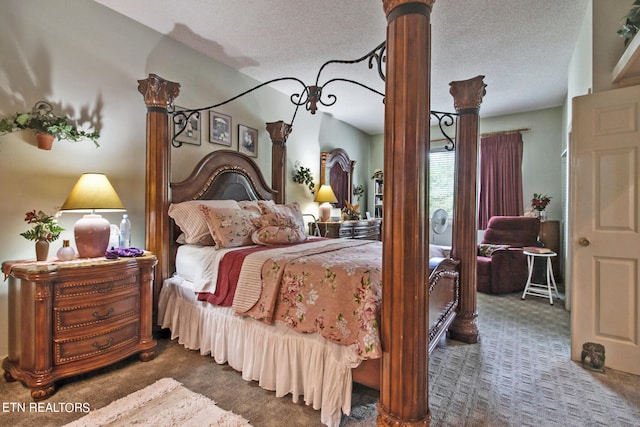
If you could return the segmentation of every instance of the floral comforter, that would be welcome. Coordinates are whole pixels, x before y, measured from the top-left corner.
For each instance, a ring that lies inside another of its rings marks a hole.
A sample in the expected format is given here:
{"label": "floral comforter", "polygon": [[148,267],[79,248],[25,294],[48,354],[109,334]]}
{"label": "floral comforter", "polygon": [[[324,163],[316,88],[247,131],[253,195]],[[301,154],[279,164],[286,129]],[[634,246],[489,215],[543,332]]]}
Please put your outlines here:
{"label": "floral comforter", "polygon": [[296,252],[281,253],[261,264],[262,290],[256,304],[247,311],[237,313],[251,316],[268,323],[281,322],[301,333],[317,333],[329,340],[344,345],[351,345],[358,356],[363,359],[381,358],[379,326],[379,312],[381,300],[381,277],[382,243],[376,241],[332,240],[319,247],[307,249],[301,246]]}

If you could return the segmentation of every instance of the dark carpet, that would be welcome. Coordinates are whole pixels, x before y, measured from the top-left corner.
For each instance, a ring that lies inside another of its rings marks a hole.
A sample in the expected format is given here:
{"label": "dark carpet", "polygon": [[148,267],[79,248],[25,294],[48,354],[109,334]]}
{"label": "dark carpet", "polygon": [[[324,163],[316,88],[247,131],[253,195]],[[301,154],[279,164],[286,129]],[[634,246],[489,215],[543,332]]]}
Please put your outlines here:
{"label": "dark carpet", "polygon": [[[523,302],[518,294],[491,296],[478,294],[480,343],[468,345],[445,339],[430,357],[429,404],[432,415],[431,426],[537,426],[640,426],[640,377],[608,369],[603,373],[588,371],[570,360],[569,331],[569,314],[559,301],[552,307],[543,299],[528,296]],[[165,377],[174,378],[189,389],[213,399],[219,407],[243,415],[254,427],[321,426],[319,412],[301,403],[293,403],[290,396],[277,399],[273,393],[259,388],[256,383],[244,381],[239,373],[224,365],[218,365],[210,358],[165,339],[159,341],[155,360],[144,363],[133,357],[96,372],[60,381],[57,392],[40,407],[30,407],[29,390],[17,382],[9,383],[0,380],[1,426],[60,426],[85,414],[80,411],[67,411],[63,409],[81,405],[60,405],[60,403],[84,404],[96,409]],[[342,426],[375,426],[378,392],[355,385],[351,417],[343,417]]]}

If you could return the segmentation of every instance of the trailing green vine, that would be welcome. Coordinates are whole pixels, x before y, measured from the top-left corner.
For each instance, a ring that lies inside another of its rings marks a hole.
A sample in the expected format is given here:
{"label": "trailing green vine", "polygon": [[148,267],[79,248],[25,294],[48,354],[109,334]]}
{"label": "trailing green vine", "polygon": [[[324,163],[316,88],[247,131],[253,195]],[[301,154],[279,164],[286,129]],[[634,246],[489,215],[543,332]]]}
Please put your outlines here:
{"label": "trailing green vine", "polygon": [[309,168],[304,167],[297,161],[294,166],[295,168],[293,172],[293,182],[306,185],[309,190],[310,190],[311,194],[315,194],[315,184]]}
{"label": "trailing green vine", "polygon": [[364,195],[365,189],[363,185],[361,184],[360,184],[353,188],[353,193],[356,198],[356,199],[358,202],[363,195]]}
{"label": "trailing green vine", "polygon": [[640,0],[635,0],[632,6],[627,15],[623,18],[621,28],[616,32],[619,36],[625,39],[625,46],[640,30]]}

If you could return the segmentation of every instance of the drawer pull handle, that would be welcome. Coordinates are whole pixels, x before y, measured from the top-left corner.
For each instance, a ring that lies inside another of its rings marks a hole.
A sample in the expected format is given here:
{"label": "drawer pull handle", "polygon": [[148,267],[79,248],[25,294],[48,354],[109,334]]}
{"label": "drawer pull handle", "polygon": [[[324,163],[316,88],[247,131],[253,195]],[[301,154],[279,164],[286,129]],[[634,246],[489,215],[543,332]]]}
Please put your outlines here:
{"label": "drawer pull handle", "polygon": [[96,285],[93,286],[93,290],[96,292],[103,293],[110,292],[113,288],[113,282],[109,282],[106,286]]}
{"label": "drawer pull handle", "polygon": [[91,314],[98,320],[103,320],[107,319],[112,315],[114,311],[113,307],[109,309],[106,314],[102,315],[101,315],[96,311],[95,311]]}
{"label": "drawer pull handle", "polygon": [[97,341],[93,342],[93,344],[92,345],[99,350],[104,350],[108,348],[112,345],[113,339],[114,338],[109,338],[109,339],[106,344],[100,345]]}

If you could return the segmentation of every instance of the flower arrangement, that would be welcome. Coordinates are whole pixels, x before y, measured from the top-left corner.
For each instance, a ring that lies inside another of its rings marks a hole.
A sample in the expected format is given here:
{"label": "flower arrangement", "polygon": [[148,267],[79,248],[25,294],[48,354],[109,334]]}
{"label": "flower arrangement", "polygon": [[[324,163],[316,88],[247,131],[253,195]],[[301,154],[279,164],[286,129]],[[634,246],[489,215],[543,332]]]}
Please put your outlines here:
{"label": "flower arrangement", "polygon": [[341,212],[342,214],[342,219],[343,221],[352,220],[356,220],[360,219],[360,217],[359,204],[356,204],[352,205],[347,201],[345,199],[345,208],[344,206]]}
{"label": "flower arrangement", "polygon": [[551,199],[551,197],[546,195],[535,193],[534,194],[531,203],[532,209],[535,210],[540,211],[538,212],[544,211],[549,204]]}
{"label": "flower arrangement", "polygon": [[48,242],[52,242],[59,238],[60,234],[65,229],[58,225],[55,216],[49,215],[42,211],[33,210],[26,213],[24,221],[31,225],[34,228],[19,234],[29,240],[44,240]]}

